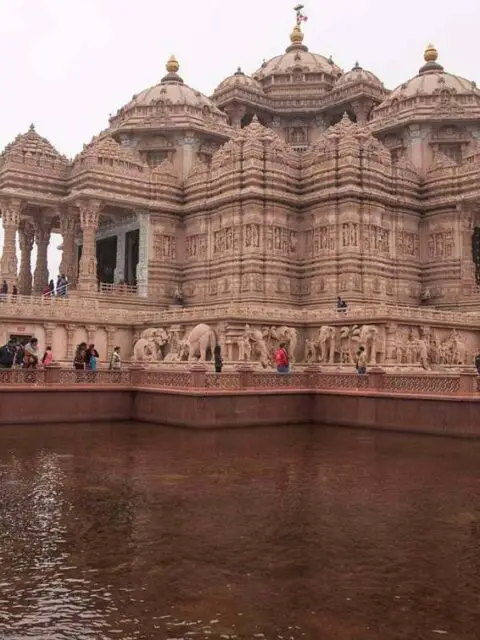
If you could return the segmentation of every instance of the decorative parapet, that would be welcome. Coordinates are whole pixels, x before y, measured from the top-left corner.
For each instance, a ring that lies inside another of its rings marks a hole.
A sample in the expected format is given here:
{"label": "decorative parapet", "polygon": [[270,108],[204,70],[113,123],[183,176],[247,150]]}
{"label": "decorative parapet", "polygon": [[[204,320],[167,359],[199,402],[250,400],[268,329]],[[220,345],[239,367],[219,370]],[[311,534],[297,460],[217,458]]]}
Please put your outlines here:
{"label": "decorative parapet", "polygon": [[429,373],[385,373],[381,368],[372,368],[370,374],[360,375],[355,373],[323,372],[317,368],[310,368],[305,371],[283,375],[273,372],[255,372],[244,366],[235,371],[219,374],[209,372],[205,366],[195,365],[188,371],[171,371],[145,370],[140,367],[118,370],[81,371],[53,366],[35,370],[0,370],[0,386],[14,385],[30,386],[72,385],[79,389],[84,385],[113,386],[156,389],[164,391],[215,393],[233,393],[245,391],[270,392],[284,392],[288,390],[307,393],[314,391],[323,392],[348,391],[379,392],[387,394],[404,394],[422,396],[450,396],[480,393],[479,376],[473,369],[464,370],[459,374]]}

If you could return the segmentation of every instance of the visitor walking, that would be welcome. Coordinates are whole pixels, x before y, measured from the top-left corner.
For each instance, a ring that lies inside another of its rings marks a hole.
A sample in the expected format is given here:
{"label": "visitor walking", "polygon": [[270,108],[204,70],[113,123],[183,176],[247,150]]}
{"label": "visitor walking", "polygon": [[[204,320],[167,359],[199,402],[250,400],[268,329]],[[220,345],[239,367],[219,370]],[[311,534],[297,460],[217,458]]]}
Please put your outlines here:
{"label": "visitor walking", "polygon": [[16,349],[16,344],[14,340],[9,340],[8,343],[0,348],[0,369],[12,369],[15,359]]}
{"label": "visitor walking", "polygon": [[25,346],[25,350],[23,360],[23,368],[36,368],[38,364],[39,358],[38,343],[38,339],[32,338]]}
{"label": "visitor walking", "polygon": [[339,296],[338,295],[336,304],[337,312],[341,312],[345,313],[347,310],[347,303]]}
{"label": "visitor walking", "polygon": [[5,301],[7,300],[8,292],[8,284],[6,280],[4,280],[0,290],[0,299],[1,301]]}
{"label": "visitor walking", "polygon": [[86,363],[86,358],[87,346],[85,342],[81,342],[76,348],[74,358],[73,365],[75,369],[80,370],[85,369]]}
{"label": "visitor walking", "polygon": [[477,370],[477,372],[480,376],[480,352],[475,358],[475,366]]}
{"label": "visitor walking", "polygon": [[109,369],[112,370],[119,370],[121,367],[121,362],[120,347],[116,346],[113,351],[110,360]]}
{"label": "visitor walking", "polygon": [[356,367],[358,375],[359,374],[364,374],[366,373],[366,369],[367,361],[365,349],[363,346],[360,346],[357,353]]}
{"label": "visitor walking", "polygon": [[275,357],[275,361],[277,369],[277,372],[281,374],[285,374],[290,372],[289,357],[286,346],[283,342],[276,352]]}
{"label": "visitor walking", "polygon": [[90,344],[86,351],[85,358],[86,368],[93,371],[96,371],[97,365],[97,361],[99,357],[99,353],[95,348],[95,344]]}
{"label": "visitor walking", "polygon": [[223,360],[221,352],[221,347],[220,345],[216,345],[214,349],[214,361],[215,373],[221,373],[222,371],[223,364]]}
{"label": "visitor walking", "polygon": [[53,355],[52,350],[50,346],[47,346],[44,354],[42,359],[42,363],[44,367],[51,365],[53,362]]}

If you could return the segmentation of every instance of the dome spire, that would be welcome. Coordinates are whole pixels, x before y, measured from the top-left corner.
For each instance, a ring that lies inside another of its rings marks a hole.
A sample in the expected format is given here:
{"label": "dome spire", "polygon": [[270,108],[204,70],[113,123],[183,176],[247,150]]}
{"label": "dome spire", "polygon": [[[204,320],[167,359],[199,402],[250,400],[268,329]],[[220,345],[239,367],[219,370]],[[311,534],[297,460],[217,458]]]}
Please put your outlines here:
{"label": "dome spire", "polygon": [[162,78],[162,83],[172,83],[183,84],[183,80],[178,74],[180,66],[175,56],[172,54],[168,60],[166,64],[167,75]]}
{"label": "dome spire", "polygon": [[301,28],[302,23],[306,22],[309,18],[303,13],[304,5],[298,3],[294,8],[296,15],[296,23],[290,35],[291,45],[285,50],[288,52],[295,50],[301,50],[308,51],[308,49],[303,43],[304,35]]}
{"label": "dome spire", "polygon": [[433,44],[428,44],[424,52],[424,56],[425,64],[420,68],[419,73],[422,74],[430,72],[438,71],[442,71],[445,69],[437,62],[438,56],[438,52]]}

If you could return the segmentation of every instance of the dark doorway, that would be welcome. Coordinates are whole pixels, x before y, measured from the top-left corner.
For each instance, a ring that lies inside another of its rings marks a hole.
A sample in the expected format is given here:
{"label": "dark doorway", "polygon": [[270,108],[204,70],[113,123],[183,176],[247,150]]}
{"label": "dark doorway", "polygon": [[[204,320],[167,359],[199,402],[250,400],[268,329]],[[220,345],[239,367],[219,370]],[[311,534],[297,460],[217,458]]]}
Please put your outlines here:
{"label": "dark doorway", "polygon": [[113,284],[116,266],[117,244],[117,236],[112,236],[96,242],[97,274],[98,281],[102,283]]}
{"label": "dark doorway", "polygon": [[137,268],[139,260],[139,230],[137,229],[126,233],[125,244],[125,266],[124,270],[125,276],[125,284],[135,286],[137,283]]}
{"label": "dark doorway", "polygon": [[20,345],[20,344],[24,345],[28,343],[33,337],[33,335],[27,334],[10,334],[9,339],[10,340],[14,341],[16,344]]}
{"label": "dark doorway", "polygon": [[476,226],[474,230],[472,237],[472,257],[475,267],[475,277],[477,285],[480,285],[480,226]]}

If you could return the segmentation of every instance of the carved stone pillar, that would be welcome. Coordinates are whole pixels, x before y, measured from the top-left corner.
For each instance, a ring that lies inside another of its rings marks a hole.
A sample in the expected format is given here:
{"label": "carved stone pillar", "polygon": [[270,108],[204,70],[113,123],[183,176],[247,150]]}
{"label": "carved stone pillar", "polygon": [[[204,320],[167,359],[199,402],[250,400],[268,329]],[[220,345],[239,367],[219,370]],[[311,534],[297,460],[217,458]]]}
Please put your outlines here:
{"label": "carved stone pillar", "polygon": [[45,336],[45,348],[50,347],[54,348],[53,347],[54,336],[54,332],[56,327],[56,325],[50,323],[46,323],[44,326]]}
{"label": "carved stone pillar", "polygon": [[60,214],[60,230],[62,237],[62,257],[59,269],[60,274],[67,276],[69,284],[75,286],[77,279],[76,250],[75,243],[75,237],[78,224],[78,216],[72,211],[68,211]]}
{"label": "carved stone pillar", "polygon": [[115,346],[117,346],[115,342],[116,336],[116,329],[115,327],[107,326],[105,328],[107,336],[107,358],[110,358],[111,355]]}
{"label": "carved stone pillar", "polygon": [[126,234],[124,231],[117,234],[117,242],[116,261],[116,265],[114,273],[114,279],[115,283],[120,283],[125,281],[125,265],[126,243]]}
{"label": "carved stone pillar", "polygon": [[51,220],[47,219],[41,219],[34,222],[35,236],[35,240],[37,251],[36,265],[34,274],[33,289],[34,294],[41,295],[48,283],[49,278],[48,265],[48,247],[50,240],[51,224]]}
{"label": "carved stone pillar", "polygon": [[87,336],[87,344],[94,344],[95,342],[95,335],[98,328],[96,325],[88,325],[86,326]]}
{"label": "carved stone pillar", "polygon": [[22,201],[18,199],[10,199],[1,203],[2,221],[4,233],[4,239],[3,248],[0,266],[1,274],[1,281],[6,280],[9,286],[9,291],[17,280],[17,271],[16,234],[19,227],[21,210],[22,210]]}
{"label": "carved stone pillar", "polygon": [[22,224],[19,231],[19,242],[21,255],[20,262],[20,267],[18,279],[18,283],[19,293],[23,295],[31,295],[32,291],[31,253],[34,245],[34,229],[33,224],[26,219]]}
{"label": "carved stone pillar", "polygon": [[373,101],[369,100],[357,100],[352,102],[352,107],[354,112],[357,119],[357,123],[361,125],[367,123],[369,115],[373,107]]}
{"label": "carved stone pillar", "polygon": [[80,224],[83,235],[82,253],[80,261],[78,284],[79,291],[92,292],[97,291],[97,269],[96,246],[96,233],[98,226],[100,214],[100,203],[97,201],[87,201],[79,203]]}
{"label": "carved stone pillar", "polygon": [[148,213],[137,213],[137,217],[139,221],[139,259],[137,267],[137,272],[136,276],[138,292],[141,297],[148,297],[148,267],[149,261],[150,221],[150,217]]}
{"label": "carved stone pillar", "polygon": [[77,329],[76,325],[66,325],[67,338],[66,353],[66,359],[73,360],[75,348],[74,340],[75,336],[76,329]]}

